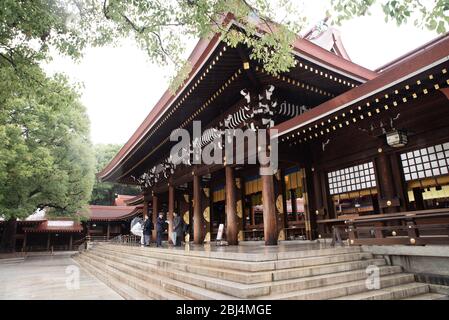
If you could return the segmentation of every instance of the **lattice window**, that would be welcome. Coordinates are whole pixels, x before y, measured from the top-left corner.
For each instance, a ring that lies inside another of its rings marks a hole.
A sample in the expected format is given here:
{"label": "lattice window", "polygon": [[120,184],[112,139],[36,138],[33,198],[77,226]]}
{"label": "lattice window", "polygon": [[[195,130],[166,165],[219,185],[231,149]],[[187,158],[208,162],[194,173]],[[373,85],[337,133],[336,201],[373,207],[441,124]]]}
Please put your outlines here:
{"label": "lattice window", "polygon": [[376,187],[376,181],[373,162],[365,163],[342,169],[334,171],[328,173],[329,191],[331,195],[339,194],[344,193],[366,189]]}
{"label": "lattice window", "polygon": [[449,142],[436,145],[400,154],[405,180],[408,181],[444,175],[449,173]]}

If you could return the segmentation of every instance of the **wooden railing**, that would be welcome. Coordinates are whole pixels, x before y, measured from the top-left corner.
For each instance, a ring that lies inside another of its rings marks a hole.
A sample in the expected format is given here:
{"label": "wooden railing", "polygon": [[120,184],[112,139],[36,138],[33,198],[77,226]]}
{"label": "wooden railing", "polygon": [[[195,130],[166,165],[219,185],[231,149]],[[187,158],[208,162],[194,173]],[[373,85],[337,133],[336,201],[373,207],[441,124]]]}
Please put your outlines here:
{"label": "wooden railing", "polygon": [[121,244],[128,245],[139,245],[141,240],[141,237],[134,235],[119,235],[110,240],[111,243]]}
{"label": "wooden railing", "polygon": [[73,247],[78,249],[79,252],[82,252],[88,249],[88,245],[89,243],[93,244],[95,243],[112,242],[114,238],[112,238],[105,236],[95,236],[89,235],[79,240],[78,240],[73,243]]}
{"label": "wooden railing", "polygon": [[408,245],[449,244],[449,209],[426,210],[394,213],[359,217],[351,219],[345,221],[345,226],[336,226],[340,231],[348,234],[349,245],[393,245],[397,244]]}

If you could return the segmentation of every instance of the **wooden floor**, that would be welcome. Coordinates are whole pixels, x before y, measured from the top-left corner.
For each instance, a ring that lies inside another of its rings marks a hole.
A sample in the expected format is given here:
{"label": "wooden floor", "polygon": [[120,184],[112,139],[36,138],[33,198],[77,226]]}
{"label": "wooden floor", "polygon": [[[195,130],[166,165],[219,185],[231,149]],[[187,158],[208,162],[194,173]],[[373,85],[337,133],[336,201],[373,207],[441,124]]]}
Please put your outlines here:
{"label": "wooden floor", "polygon": [[[108,299],[113,300],[124,299],[103,283],[79,267],[77,263],[70,257],[70,253],[62,253],[53,255],[37,255],[20,258],[0,259],[0,300],[33,300],[37,299],[52,300],[103,300]],[[79,282],[75,281],[79,278]]]}

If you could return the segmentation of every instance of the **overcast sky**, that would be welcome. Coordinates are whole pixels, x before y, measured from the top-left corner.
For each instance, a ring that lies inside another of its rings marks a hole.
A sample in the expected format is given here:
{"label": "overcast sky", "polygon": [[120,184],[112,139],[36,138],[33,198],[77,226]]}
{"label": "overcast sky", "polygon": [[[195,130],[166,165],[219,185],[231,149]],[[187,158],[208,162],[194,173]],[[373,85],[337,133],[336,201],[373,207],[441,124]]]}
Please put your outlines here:
{"label": "overcast sky", "polygon": [[[167,88],[170,71],[149,63],[146,58],[145,52],[137,48],[132,41],[124,41],[122,45],[118,47],[91,48],[86,50],[84,58],[77,64],[66,58],[55,57],[52,62],[43,67],[50,73],[59,72],[65,72],[73,82],[83,82],[82,101],[87,109],[91,124],[91,136],[93,143],[111,143],[124,144],[134,132]],[[378,9],[374,9],[371,16],[357,18],[347,22],[338,28],[341,32],[342,40],[349,55],[354,62],[370,69],[374,69],[435,38],[438,34],[428,31],[415,28],[412,23],[405,26],[397,27],[395,23],[385,23],[383,13]],[[307,14],[311,23],[317,22],[324,17],[327,0],[308,1]],[[189,53],[193,48],[196,41],[190,41],[188,45]]]}

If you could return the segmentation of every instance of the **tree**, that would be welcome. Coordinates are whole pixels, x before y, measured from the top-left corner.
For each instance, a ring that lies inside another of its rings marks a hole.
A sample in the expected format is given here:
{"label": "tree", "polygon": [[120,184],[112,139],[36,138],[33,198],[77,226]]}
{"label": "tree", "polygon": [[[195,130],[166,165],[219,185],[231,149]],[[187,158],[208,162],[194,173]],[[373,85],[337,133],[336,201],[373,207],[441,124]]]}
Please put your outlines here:
{"label": "tree", "polygon": [[40,68],[39,63],[49,58],[49,48],[53,47],[61,53],[78,59],[87,39],[67,26],[68,11],[62,1],[28,1],[4,0],[1,5],[0,18],[0,137],[2,144],[0,151],[0,217],[7,221],[1,240],[0,249],[14,250],[14,240],[17,218],[25,218],[37,209],[46,208],[50,215],[72,214],[82,209],[87,205],[93,185],[94,161],[91,145],[89,141],[89,124],[85,110],[79,101],[79,95],[76,88],[68,83],[67,79],[60,75],[49,77]]}
{"label": "tree", "polygon": [[[241,44],[251,49],[250,58],[261,62],[268,73],[275,75],[289,70],[296,64],[291,49],[299,31],[305,26],[307,19],[300,5],[294,0],[204,0],[152,1],[135,1],[103,0],[101,1],[78,1],[77,12],[81,27],[85,33],[95,35],[88,40],[97,44],[110,43],[125,37],[133,37],[136,41],[147,53],[150,60],[159,64],[174,64],[176,71],[170,86],[172,91],[176,91],[184,82],[191,69],[190,65],[182,59],[184,47],[183,42],[184,37],[208,37],[218,32],[231,48]],[[412,18],[417,26],[435,30],[440,34],[445,33],[449,25],[449,0],[428,1],[416,0],[379,0],[384,10],[386,20],[395,20],[399,26]],[[345,20],[369,13],[369,8],[375,4],[377,0],[329,0],[329,13],[332,18],[330,22],[340,23]],[[222,22],[222,16],[230,12],[243,29],[227,29]],[[266,31],[261,33],[258,27],[263,26]]]}
{"label": "tree", "polygon": [[[5,60],[10,60],[8,53],[14,52],[34,61],[50,58],[49,48],[54,48],[60,53],[78,59],[86,46],[99,46],[107,44],[117,44],[122,38],[133,38],[141,48],[145,50],[151,62],[173,66],[175,71],[170,86],[173,92],[182,85],[191,70],[191,66],[183,58],[185,47],[185,38],[209,37],[216,33],[220,33],[223,40],[233,47],[240,45],[246,46],[251,49],[251,59],[259,61],[263,64],[266,71],[274,75],[287,71],[296,64],[291,49],[297,33],[305,26],[307,19],[300,4],[294,0],[174,0],[162,1],[82,0],[4,0],[0,14],[2,24],[0,32],[0,54]],[[329,13],[336,24],[355,16],[366,15],[375,3],[380,3],[383,7],[386,19],[402,24],[412,18],[418,27],[426,27],[439,33],[445,33],[449,25],[449,0],[424,1],[417,0],[329,0]],[[230,12],[243,29],[227,29],[221,18]],[[266,32],[260,33],[257,26],[263,26]]]}
{"label": "tree", "polygon": [[38,66],[21,66],[32,80],[26,81],[20,78],[12,65],[2,63],[0,67],[0,138],[2,145],[0,152],[0,215],[9,222],[2,238],[2,247],[11,249],[11,233],[15,233],[15,222],[17,218],[25,218],[36,210],[46,208],[50,214],[57,215],[73,214],[86,206],[92,190],[94,171],[94,161],[92,149],[89,139],[89,124],[85,109],[79,101],[79,95],[63,76],[57,75],[49,79]]}
{"label": "tree", "polygon": [[[116,194],[135,195],[140,194],[140,188],[133,186],[129,186],[115,183],[105,182],[101,182],[97,179],[94,185],[91,198],[90,203],[96,205],[112,205],[114,201]],[[111,144],[99,144],[94,146],[95,150],[96,162],[96,172],[99,172],[108,164],[121,148],[121,145]]]}
{"label": "tree", "polygon": [[426,1],[418,0],[385,0],[381,1],[371,0],[332,0],[332,6],[335,13],[335,22],[339,24],[343,21],[350,19],[356,16],[363,16],[369,14],[369,9],[378,2],[381,5],[384,13],[386,22],[391,20],[396,22],[398,26],[406,23],[410,20],[413,20],[415,26],[422,28],[424,27],[430,30],[435,30],[438,34],[443,34],[447,32],[449,25],[449,0],[443,0]]}

